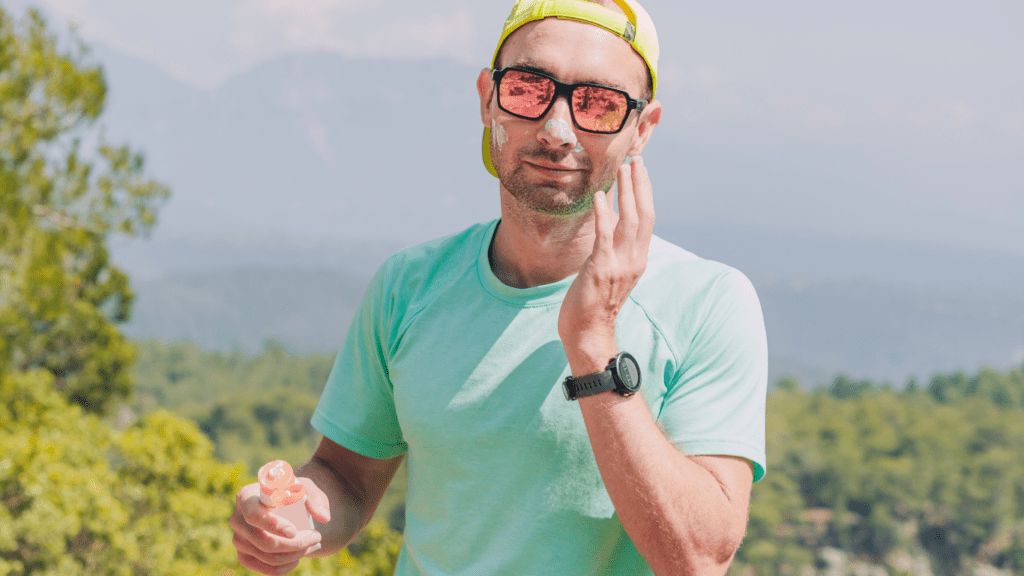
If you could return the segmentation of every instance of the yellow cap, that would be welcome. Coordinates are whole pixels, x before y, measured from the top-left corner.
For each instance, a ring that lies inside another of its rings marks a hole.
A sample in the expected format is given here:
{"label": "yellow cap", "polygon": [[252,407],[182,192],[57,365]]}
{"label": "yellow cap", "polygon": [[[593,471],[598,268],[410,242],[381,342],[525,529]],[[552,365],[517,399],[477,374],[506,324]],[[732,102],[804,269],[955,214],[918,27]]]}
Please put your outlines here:
{"label": "yellow cap", "polygon": [[[492,60],[492,69],[496,64],[498,54],[504,42],[516,29],[529,22],[550,17],[576,20],[602,27],[622,37],[645,61],[649,69],[652,81],[652,99],[657,90],[657,65],[659,54],[659,44],[653,23],[649,16],[635,0],[613,0],[625,14],[621,14],[589,0],[517,0],[505,24]],[[498,177],[490,152],[490,128],[485,126],[482,145],[483,161],[490,174]]]}

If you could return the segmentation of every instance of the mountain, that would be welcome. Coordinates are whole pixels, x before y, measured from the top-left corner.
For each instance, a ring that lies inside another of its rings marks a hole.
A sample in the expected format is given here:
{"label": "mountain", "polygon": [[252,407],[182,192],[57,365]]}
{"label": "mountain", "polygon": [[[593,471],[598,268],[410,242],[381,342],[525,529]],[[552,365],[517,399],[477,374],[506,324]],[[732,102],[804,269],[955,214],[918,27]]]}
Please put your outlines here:
{"label": "mountain", "polygon": [[[771,383],[784,375],[793,375],[807,385],[820,386],[839,373],[902,385],[911,377],[923,380],[936,373],[960,370],[972,372],[985,365],[1004,369],[1024,363],[1024,293],[980,296],[932,288],[886,286],[859,281],[786,282],[754,277],[764,313],[769,342]],[[172,274],[162,278],[136,282],[138,297],[133,320],[124,330],[131,337],[194,342],[207,349],[259,351],[268,339],[275,339],[296,353],[335,352],[342,342],[369,278],[335,270],[269,269],[249,268]]]}
{"label": "mountain", "polygon": [[837,373],[889,383],[899,388],[911,377],[925,382],[933,374],[959,371],[974,372],[984,366],[1006,369],[1020,365],[1024,360],[1024,293],[983,294],[909,286],[887,286],[858,281],[787,282],[754,278],[762,304],[773,362],[769,372],[775,376],[791,374],[807,384],[821,385]]}
{"label": "mountain", "polygon": [[[213,90],[197,90],[136,59],[98,46],[95,55],[110,79],[110,98],[102,123],[109,141],[127,141],[145,152],[150,173],[171,185],[174,195],[163,208],[152,242],[125,249],[134,259],[159,263],[174,244],[229,245],[258,252],[279,242],[310,245],[357,244],[404,246],[449,233],[498,215],[497,182],[483,170],[479,152],[481,129],[475,81],[480,69],[446,59],[417,61],[350,59],[326,52],[294,54],[260,64]],[[750,274],[775,274],[799,279],[842,277],[919,284],[967,282],[1024,287],[1024,227],[1004,235],[1004,222],[1015,222],[1024,174],[1013,152],[996,159],[936,163],[884,146],[813,142],[753,125],[686,125],[687,102],[668,90],[664,118],[645,154],[654,184],[658,234],[706,256],[733,264]],[[994,194],[1010,203],[990,202]],[[974,198],[969,208],[957,203]]]}
{"label": "mountain", "polygon": [[184,89],[149,69],[145,85],[134,81],[148,66],[125,56],[97,51],[111,77],[110,103],[103,122],[112,141],[126,140],[145,151],[150,173],[172,186],[173,197],[161,212],[157,236],[228,235],[237,238],[258,238],[268,235],[332,240],[411,241],[457,230],[453,222],[481,219],[497,209],[494,180],[481,166],[479,105],[473,88],[478,70],[442,59],[422,62],[348,60],[329,53],[303,54],[265,63],[211,92]]}
{"label": "mountain", "polygon": [[[363,285],[386,255],[401,247],[459,230],[498,215],[497,183],[481,166],[479,103],[473,86],[480,69],[446,59],[417,61],[350,59],[328,53],[294,54],[259,64],[211,91],[191,88],[144,63],[100,46],[95,52],[110,80],[110,101],[102,121],[109,141],[127,141],[146,152],[148,172],[172,186],[173,196],[160,212],[159,225],[149,242],[114,242],[114,256],[136,280],[139,297],[130,335],[194,340],[208,347],[257,349],[267,337],[279,338],[298,351],[335,349]],[[773,377],[788,372],[819,383],[839,371],[902,383],[908,375],[1020,362],[1022,339],[1020,300],[1024,285],[1024,237],[1019,226],[1005,226],[1018,211],[1021,172],[1013,154],[940,163],[868,140],[845,143],[810,139],[761,125],[693,120],[694,107],[711,107],[714,94],[668,90],[665,95],[666,117],[645,154],[655,188],[657,234],[700,255],[735,266],[753,279],[762,296],[771,344]],[[977,199],[965,210],[964,198]]]}
{"label": "mountain", "polygon": [[185,273],[136,283],[138,298],[131,323],[124,330],[129,337],[192,342],[206,349],[226,351],[237,349],[256,353],[270,338],[279,341],[289,349],[299,353],[336,351],[340,346],[369,279],[333,271],[240,269],[228,271]]}
{"label": "mountain", "polygon": [[[133,58],[100,47],[95,51],[110,80],[110,99],[102,121],[109,141],[128,141],[145,152],[150,173],[171,185],[174,195],[162,211],[156,236],[221,235],[252,239],[268,235],[319,240],[413,243],[456,231],[497,214],[497,182],[484,170],[480,157],[481,121],[475,83],[481,68],[449,60],[394,60],[352,59],[325,52],[292,54],[259,64],[212,90],[196,90]],[[720,93],[702,91],[679,81],[679,70],[667,69],[663,120],[644,155],[653,179],[660,232],[691,227],[814,236],[837,240],[881,240],[991,250],[1024,257],[1024,229],[1017,225],[1024,210],[1020,151],[1007,144],[1013,135],[989,138],[967,131],[958,139],[944,132],[931,139],[951,146],[969,136],[984,141],[963,154],[929,155],[904,141],[917,127],[874,119],[828,137],[791,130],[730,109],[738,104]],[[899,130],[902,145],[886,139],[885,130]]]}

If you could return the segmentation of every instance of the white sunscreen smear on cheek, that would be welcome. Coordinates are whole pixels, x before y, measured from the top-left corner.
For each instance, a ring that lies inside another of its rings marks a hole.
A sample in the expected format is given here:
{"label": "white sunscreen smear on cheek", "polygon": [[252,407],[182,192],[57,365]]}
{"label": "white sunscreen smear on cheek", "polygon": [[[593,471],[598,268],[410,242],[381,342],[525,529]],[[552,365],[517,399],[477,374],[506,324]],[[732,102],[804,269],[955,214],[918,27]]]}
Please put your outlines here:
{"label": "white sunscreen smear on cheek", "polygon": [[508,136],[502,124],[497,123],[493,118],[491,123],[492,139],[497,150],[501,150],[508,141]]}

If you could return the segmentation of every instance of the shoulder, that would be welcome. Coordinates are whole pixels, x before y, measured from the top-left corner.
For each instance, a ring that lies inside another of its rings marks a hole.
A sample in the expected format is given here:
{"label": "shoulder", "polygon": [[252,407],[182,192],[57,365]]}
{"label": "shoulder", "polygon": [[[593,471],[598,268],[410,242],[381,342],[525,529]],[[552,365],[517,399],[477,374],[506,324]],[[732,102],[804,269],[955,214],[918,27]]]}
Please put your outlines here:
{"label": "shoulder", "polygon": [[467,284],[462,281],[476,274],[477,262],[486,248],[484,244],[490,237],[495,222],[474,225],[458,233],[428,241],[399,251],[388,258],[381,266],[372,280],[364,300],[372,303],[373,308],[397,321],[428,304],[450,288],[463,289]]}
{"label": "shoulder", "polygon": [[648,259],[648,266],[633,292],[634,301],[646,308],[663,309],[669,313],[697,313],[699,309],[723,301],[740,300],[757,302],[756,292],[748,278],[740,271],[723,263],[704,259],[656,236],[652,238]]}
{"label": "shoulder", "polygon": [[377,275],[384,285],[412,288],[422,285],[430,285],[461,274],[476,264],[482,249],[483,244],[489,237],[495,222],[488,222],[473,225],[463,231],[406,248],[397,252],[388,258],[378,271]]}

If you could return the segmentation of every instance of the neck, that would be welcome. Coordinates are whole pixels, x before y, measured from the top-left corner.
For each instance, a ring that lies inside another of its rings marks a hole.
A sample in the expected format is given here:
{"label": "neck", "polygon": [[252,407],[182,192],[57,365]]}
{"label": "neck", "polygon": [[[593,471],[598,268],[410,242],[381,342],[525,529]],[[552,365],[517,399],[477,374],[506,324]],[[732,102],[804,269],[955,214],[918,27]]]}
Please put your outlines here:
{"label": "neck", "polygon": [[490,252],[490,265],[495,274],[504,284],[517,288],[526,288],[556,282],[579,272],[583,264],[592,252],[594,240],[594,223],[592,211],[570,216],[555,216],[539,213],[524,207],[502,187],[501,194],[502,219],[492,241]]}

